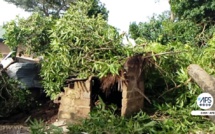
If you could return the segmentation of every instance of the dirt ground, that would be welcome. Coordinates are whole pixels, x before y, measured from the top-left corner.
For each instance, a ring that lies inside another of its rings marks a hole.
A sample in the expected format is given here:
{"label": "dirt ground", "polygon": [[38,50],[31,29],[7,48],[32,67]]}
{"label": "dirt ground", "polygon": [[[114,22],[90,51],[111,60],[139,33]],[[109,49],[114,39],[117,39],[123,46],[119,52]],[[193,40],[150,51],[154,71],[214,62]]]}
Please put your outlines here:
{"label": "dirt ground", "polygon": [[34,120],[35,119],[40,120],[40,119],[44,121],[46,124],[50,124],[56,121],[57,120],[57,116],[59,105],[57,104],[55,104],[50,100],[47,101],[40,105],[42,106],[38,106],[26,112],[25,111],[17,113],[9,117],[5,118],[0,118],[0,126],[3,125],[24,125],[24,126],[28,125],[30,120]]}
{"label": "dirt ground", "polygon": [[21,111],[8,117],[0,117],[0,134],[30,134],[30,128],[29,130],[30,122],[36,120],[34,119],[41,120],[46,124],[44,125],[49,125],[53,123],[57,120],[57,116],[59,105],[60,104],[54,104],[53,101],[49,100],[46,100],[41,103],[33,108],[29,109],[25,111]]}
{"label": "dirt ground", "polygon": [[41,119],[42,120],[47,124],[50,124],[56,121],[57,117],[57,114],[59,105],[53,103],[53,102],[49,100],[42,104],[40,105],[42,106],[38,106],[34,109],[30,110],[26,112],[25,111],[23,112],[17,113],[9,117],[5,118],[0,118],[0,125],[27,125],[31,119],[32,120],[37,119],[37,120]]}
{"label": "dirt ground", "polygon": [[58,109],[59,105],[55,104],[51,101],[50,100],[45,102],[40,106],[38,106],[26,112],[26,111],[21,112],[21,111],[9,117],[5,118],[0,118],[0,134],[31,134],[29,126],[31,120],[34,121],[34,119],[41,120],[47,125],[54,123],[57,119],[57,117]]}

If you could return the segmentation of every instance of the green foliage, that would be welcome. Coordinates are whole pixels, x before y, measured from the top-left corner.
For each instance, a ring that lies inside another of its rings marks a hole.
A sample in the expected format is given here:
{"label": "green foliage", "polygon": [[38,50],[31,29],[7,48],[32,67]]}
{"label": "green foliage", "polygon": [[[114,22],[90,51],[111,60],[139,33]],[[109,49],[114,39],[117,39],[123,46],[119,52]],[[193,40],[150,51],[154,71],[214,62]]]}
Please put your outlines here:
{"label": "green foliage", "polygon": [[74,0],[65,0],[61,1],[57,0],[46,1],[38,0],[30,0],[32,1],[26,0],[5,0],[6,2],[14,4],[19,7],[24,9],[25,11],[32,12],[40,12],[47,16],[52,15],[59,16],[61,12],[66,10],[68,7],[70,3],[74,2]]}
{"label": "green foliage", "polygon": [[139,38],[143,38],[150,42],[151,41],[155,42],[155,41],[165,45],[166,44],[173,41],[177,41],[183,43],[192,43],[192,45],[202,46],[207,45],[207,40],[211,39],[212,35],[215,30],[214,24],[215,16],[214,18],[215,12],[214,8],[215,6],[215,2],[211,0],[207,1],[195,0],[196,1],[190,0],[192,1],[186,0],[169,0],[171,7],[171,12],[174,16],[173,20],[170,20],[170,15],[165,12],[157,17],[157,18],[153,16],[150,20],[149,22],[141,23],[138,24],[138,25],[134,23],[130,25],[129,31],[131,35],[131,37],[135,39],[135,40]]}
{"label": "green foliage", "polygon": [[117,74],[120,67],[125,58],[130,55],[130,49],[122,46],[122,38],[114,27],[108,25],[106,21],[99,15],[91,18],[86,15],[92,3],[88,3],[79,2],[76,6],[71,5],[71,7],[63,17],[58,20],[50,32],[51,32],[51,42],[50,46],[51,50],[47,56],[45,56],[45,60],[42,64],[42,70],[41,75],[43,78],[43,85],[45,86],[47,94],[52,96],[52,98],[58,93],[59,93],[63,83],[67,77],[72,75],[80,77],[85,78],[91,75],[96,75],[101,77],[109,73]]}
{"label": "green foliage", "polygon": [[[18,45],[23,45],[26,47],[28,54],[32,53],[36,53],[40,55],[46,54],[49,50],[50,38],[50,34],[49,32],[52,28],[56,21],[56,17],[54,16],[47,17],[37,12],[34,12],[30,17],[26,19],[17,17],[16,19],[11,21],[11,22],[6,23],[3,27],[5,30],[3,37],[6,39],[5,42],[11,49],[15,50]],[[99,0],[90,0],[92,3],[88,9],[88,10],[84,13],[90,17],[96,17],[100,14],[104,20],[108,18],[108,12],[104,6],[105,5],[101,4]],[[32,9],[30,8],[36,8],[40,5],[42,1],[25,1],[20,0],[16,1],[9,1],[11,2],[23,6],[29,6],[30,10],[34,10]],[[62,4],[67,7],[67,10],[69,6],[71,2],[73,2],[73,8],[76,5],[74,1],[69,1],[70,0],[67,1],[61,1],[63,2],[55,1],[50,1],[52,2],[47,1],[47,5],[46,3],[45,5],[47,9],[50,5],[48,4],[60,4],[59,6]],[[61,10],[65,10],[63,8],[57,7]],[[51,9],[49,10],[55,12],[55,10]],[[29,3],[33,3],[33,5],[29,5]],[[53,8],[58,8],[56,7],[58,6],[53,6]],[[37,5],[37,6],[33,6],[34,4]],[[53,13],[49,13],[47,14],[51,14]]]}
{"label": "green foliage", "polygon": [[[215,131],[215,124],[205,117],[201,116],[193,116],[190,114],[192,110],[199,110],[196,101],[197,97],[202,91],[194,82],[190,81],[187,73],[187,69],[188,65],[193,64],[197,64],[204,68],[209,74],[214,75],[215,71],[213,62],[214,60],[214,54],[215,40],[215,36],[208,42],[208,46],[203,48],[199,48],[195,46],[191,46],[188,44],[183,45],[180,43],[172,42],[166,45],[162,45],[158,43],[151,43],[144,47],[140,46],[135,46],[134,51],[145,52],[151,51],[155,53],[167,52],[168,51],[173,53],[170,55],[164,55],[157,58],[155,57],[156,64],[155,69],[148,73],[147,74],[148,78],[145,82],[145,91],[149,98],[152,100],[153,104],[145,108],[150,112],[151,117],[142,112],[131,118],[120,117],[113,114],[116,109],[112,108],[111,110],[105,110],[104,106],[99,105],[97,111],[90,114],[90,119],[85,119],[82,124],[69,126],[69,130],[73,133],[87,132],[92,133],[144,133],[188,133],[192,132],[196,133],[201,131],[206,133],[210,133]],[[180,53],[175,53],[179,51],[183,51]]]}
{"label": "green foliage", "polygon": [[113,113],[116,111],[116,107],[113,105],[109,107],[109,111],[104,108],[105,106],[104,104],[100,104],[95,108],[93,112],[91,112],[90,117],[89,119],[84,119],[81,124],[73,124],[68,126],[69,132],[70,133],[79,133],[84,132],[97,134],[98,133],[102,133],[106,134],[113,133],[143,133],[141,132],[147,133],[151,133],[155,132],[154,128],[157,126],[157,122],[150,119],[150,117],[143,112],[138,113],[138,114],[133,117],[129,118],[121,117]]}
{"label": "green foliage", "polygon": [[48,30],[49,31],[55,22],[55,20],[50,17],[44,17],[37,13],[33,14],[28,18],[26,19],[21,18],[17,18],[17,19],[12,21],[5,24],[4,27],[6,30],[5,35],[4,33],[5,42],[10,48],[14,49],[19,45],[25,46],[26,49],[29,53],[32,52],[39,54],[44,54],[48,51],[50,41],[49,34]]}
{"label": "green foliage", "polygon": [[43,121],[41,120],[34,120],[32,121],[31,119],[30,124],[30,130],[32,134],[43,134],[44,132],[44,126],[45,126]]}
{"label": "green foliage", "polygon": [[158,38],[164,33],[163,24],[162,26],[163,21],[170,21],[168,20],[169,16],[169,12],[165,12],[161,15],[157,15],[159,16],[154,15],[152,18],[150,18],[149,22],[141,22],[138,24],[135,23],[137,22],[133,22],[129,27],[129,33],[134,40],[138,39],[139,38],[143,38],[149,41],[154,41],[152,42],[158,41]]}
{"label": "green foliage", "polygon": [[[27,41],[26,46],[31,46],[33,51],[37,51],[45,55],[45,59],[42,63],[42,67],[41,74],[47,94],[53,99],[60,91],[66,78],[71,75],[77,76],[81,78],[85,78],[91,75],[104,76],[109,73],[113,74],[117,74],[126,57],[130,56],[137,53],[143,53],[150,52],[155,53],[171,52],[172,54],[157,56],[153,56],[155,69],[149,68],[145,69],[145,92],[153,103],[146,109],[151,110],[150,116],[143,112],[138,113],[137,115],[130,118],[120,117],[114,114],[116,109],[114,106],[110,110],[106,110],[104,105],[99,105],[96,110],[91,113],[89,119],[83,120],[82,124],[69,126],[70,133],[77,133],[83,132],[94,133],[185,133],[201,131],[208,132],[214,132],[215,125],[205,117],[190,116],[190,111],[199,109],[196,103],[196,98],[202,91],[195,83],[191,81],[187,73],[187,67],[191,64],[198,64],[211,75],[215,75],[214,62],[215,58],[214,54],[215,48],[215,36],[211,39],[214,29],[212,24],[208,27],[210,23],[204,23],[203,26],[195,21],[181,18],[173,22],[169,20],[167,13],[160,16],[152,18],[148,23],[132,24],[130,27],[130,34],[139,44],[148,43],[146,46],[137,45],[134,47],[122,45],[122,37],[115,28],[107,24],[102,15],[89,15],[89,11],[94,3],[77,2],[76,5],[72,5],[62,17],[58,20],[52,20],[52,18],[43,18],[39,15],[32,16],[28,21],[24,20],[13,21],[5,26],[8,30],[5,36],[10,46],[14,48],[18,44],[23,44]],[[43,133],[49,131],[39,122],[32,123],[32,131]],[[35,37],[41,37],[44,32],[46,36],[43,41]],[[200,48],[195,45],[198,43],[205,46]],[[46,43],[47,48],[42,46]],[[60,132],[60,130],[56,130],[56,133]],[[43,44],[42,41],[47,42]]]}
{"label": "green foliage", "polygon": [[[182,21],[188,22],[188,25],[193,23],[194,26],[195,24],[196,29],[199,29],[196,34],[195,39],[199,46],[206,45],[207,40],[211,38],[214,31],[215,9],[214,11],[215,6],[215,2],[213,0],[205,1],[197,0],[193,1],[185,0],[170,0],[171,9],[175,16],[176,17],[176,21]],[[189,28],[186,33],[189,33],[189,31],[193,31]],[[193,36],[193,34],[189,34],[192,36]]]}
{"label": "green foliage", "polygon": [[[206,132],[210,133],[215,131],[215,125],[211,121],[204,117],[199,116],[190,116],[191,111],[186,109],[178,111],[174,106],[167,105],[158,106],[163,110],[157,112],[150,116],[145,113],[146,112],[141,111],[135,115],[131,117],[122,117],[115,114],[116,108],[114,105],[109,106],[109,110],[105,109],[106,106],[103,104],[99,104],[90,114],[89,118],[81,120],[81,122],[76,124],[68,124],[67,130],[69,130],[68,134],[77,134],[85,132],[91,134],[91,133],[96,134],[104,133],[105,134],[115,133],[119,134],[130,133],[134,134],[137,133],[163,134],[170,133],[168,134],[175,133],[188,133],[192,132],[195,133],[202,132]],[[40,134],[53,132],[54,134],[58,134],[62,133],[62,129],[54,126],[45,128],[45,126],[41,120],[35,120],[31,121],[30,128],[32,134]]]}
{"label": "green foliage", "polygon": [[[120,57],[109,57],[119,52],[120,55],[125,55],[119,46],[113,47],[116,44],[121,44],[120,40],[121,38],[118,33],[114,27],[108,25],[104,19],[107,19],[107,13],[105,7],[97,0],[93,0],[88,3],[82,2],[84,4],[88,6],[86,8],[80,7],[80,3],[72,4],[71,6],[71,10],[66,13],[65,16],[58,20],[54,18],[50,17],[45,17],[37,13],[32,14],[29,18],[25,19],[21,18],[18,18],[4,25],[6,32],[4,35],[5,42],[12,50],[16,50],[17,46],[20,45],[24,46],[26,50],[26,53],[30,54],[45,55],[49,57],[46,61],[49,61],[53,56],[53,59],[48,66],[46,62],[42,65],[45,65],[43,70],[48,69],[43,74],[45,81],[45,87],[51,89],[51,92],[55,92],[52,88],[56,88],[56,95],[58,90],[59,91],[66,77],[71,74],[75,75],[81,72],[83,73],[79,76],[87,75],[94,70],[96,74],[102,67],[103,74],[100,70],[100,75],[104,75],[109,72],[117,73],[119,66],[115,59]],[[109,59],[109,62],[102,61],[98,60],[97,64],[93,65],[93,62],[100,58]],[[85,68],[80,64],[89,62],[89,66],[86,64]],[[97,46],[95,51],[91,51],[93,45]],[[109,52],[105,55],[100,55],[106,52]],[[91,68],[88,72],[87,74],[86,69]],[[79,70],[80,66],[82,67],[82,70]],[[56,57],[59,53],[61,56]],[[76,60],[72,63],[73,58]],[[59,43],[62,45],[54,45]],[[69,66],[72,64],[77,66]],[[94,34],[89,33],[94,31]],[[56,84],[51,84],[56,81]],[[66,65],[66,66],[61,68],[60,67]],[[53,68],[55,73],[52,72]],[[86,37],[82,37],[83,34]],[[52,38],[52,42],[50,46],[50,44]],[[79,56],[77,57],[71,55],[73,55]],[[92,55],[91,59],[89,55]],[[86,56],[84,58],[80,56]],[[49,72],[49,68],[52,68]],[[64,48],[60,46],[65,46]],[[58,75],[59,71],[61,73]],[[48,93],[49,96],[51,93]]]}
{"label": "green foliage", "polygon": [[[29,12],[36,12],[40,13],[44,16],[52,16],[56,18],[58,18],[70,7],[70,3],[71,4],[75,5],[77,1],[77,0],[51,0],[46,1],[40,0],[4,0],[7,2],[14,4],[19,7],[24,9],[25,10]],[[103,18],[107,20],[108,16],[108,12],[104,6],[99,0],[81,0],[84,2],[88,1],[92,1],[93,3],[93,4],[88,13],[89,16],[93,16],[94,15],[96,16],[101,13],[103,16]]]}
{"label": "green foliage", "polygon": [[31,120],[30,123],[29,127],[30,127],[31,134],[62,134],[63,132],[62,128],[57,127],[53,125],[49,126],[45,126],[44,122],[43,120],[39,120],[33,119],[35,120]]}
{"label": "green foliage", "polygon": [[[183,45],[183,44],[176,42],[172,42],[166,45],[162,45],[158,43],[152,43],[143,48],[142,46],[136,46],[135,50],[136,48],[137,50],[146,52],[151,51],[154,53],[170,52],[174,53],[168,55],[161,56],[158,58],[156,58],[156,68],[154,73],[152,74],[148,74],[151,76],[148,76],[149,80],[146,84],[145,86],[147,87],[151,87],[151,89],[156,88],[150,86],[155,86],[159,85],[164,86],[166,85],[166,88],[172,89],[171,88],[171,86],[176,87],[176,85],[182,84],[186,82],[189,78],[189,77],[187,73],[187,67],[191,64],[197,64],[204,68],[208,73],[213,75],[215,70],[212,68],[213,64],[213,57],[210,56],[213,55],[213,48],[215,44],[210,41],[210,45],[208,47],[200,48],[199,48],[195,46],[191,46],[188,44]],[[192,96],[197,97],[193,95],[200,92],[198,92],[197,88],[193,85],[189,85],[189,83],[187,86],[183,86],[180,88],[178,88],[182,90],[177,90],[178,94],[185,95],[186,91],[186,89],[191,91],[189,92],[193,93],[189,96]],[[165,81],[159,81],[162,83],[155,83],[157,78],[157,82],[161,79]],[[194,86],[193,90],[192,87],[187,87],[188,85],[190,86]],[[161,88],[159,89],[164,89],[165,87],[160,87]],[[175,92],[171,92],[172,95]],[[182,52],[180,53],[175,53],[176,52]],[[168,97],[163,97],[166,98],[170,98]]]}
{"label": "green foliage", "polygon": [[[215,129],[215,125],[208,120],[208,119],[204,117],[200,117],[190,116],[190,110],[185,109],[181,110],[178,110],[173,106],[166,104],[158,107],[163,111],[158,111],[150,116],[145,113],[141,111],[135,115],[129,118],[119,116],[114,114],[117,108],[112,104],[107,111],[103,103],[97,106],[94,111],[90,113],[90,117],[88,119],[84,119],[80,124],[74,124],[68,125],[69,133],[73,134],[74,133],[79,133],[83,132],[92,133],[105,133],[103,134],[115,133],[119,134],[124,133],[155,133],[155,134],[159,133],[163,134],[170,133],[185,133],[202,131],[205,132],[213,132]],[[201,123],[204,122],[204,125]]]}
{"label": "green foliage", "polygon": [[[194,44],[199,41],[202,41],[198,38],[198,34],[200,33],[201,29],[199,26],[194,23],[189,21],[184,20],[182,21],[174,22],[174,23],[170,21],[163,21],[162,26],[163,24],[163,32],[160,36],[162,41],[163,40],[165,43],[165,44],[169,42],[174,41],[180,42],[185,44],[187,43]],[[202,39],[202,40],[203,41],[206,38]]]}
{"label": "green foliage", "polygon": [[87,14],[89,17],[94,17],[92,16],[96,17],[100,14],[104,20],[108,20],[108,13],[109,13],[107,9],[106,9],[104,4],[103,4],[98,0],[90,0],[92,1],[92,5]]}
{"label": "green foliage", "polygon": [[0,86],[1,84],[0,91],[0,108],[1,106],[0,113],[0,117],[7,117],[14,113],[16,113],[18,108],[19,109],[23,110],[25,109],[29,106],[28,101],[29,103],[28,98],[29,93],[27,90],[18,88],[23,84],[15,80],[11,79],[5,74],[4,73],[0,75]]}
{"label": "green foliage", "polygon": [[187,19],[185,20],[190,20],[196,23],[206,23],[210,24],[210,23],[214,24],[215,16],[215,1],[211,0],[206,1],[198,0],[191,0],[193,1],[187,0],[171,0],[170,2],[172,11],[173,11],[176,17],[180,20],[183,19],[181,20]]}
{"label": "green foliage", "polygon": [[139,24],[133,23],[129,26],[129,33],[131,37],[131,38],[135,39],[137,44],[139,44],[138,40],[143,39],[147,41],[145,42],[156,42],[160,43],[164,45],[168,44],[170,42],[180,42],[185,44],[188,43],[193,44],[199,46],[206,45],[207,40],[210,39],[212,34],[214,30],[214,27],[210,26],[210,31],[207,30],[206,27],[198,26],[200,25],[195,23],[189,20],[184,20],[176,21],[174,22],[169,19],[169,13],[167,12],[162,13],[164,14],[157,16],[159,17],[154,16],[151,18],[149,22],[143,22],[145,23],[140,22]]}
{"label": "green foliage", "polygon": [[[149,98],[152,100],[153,104],[152,109],[156,112],[153,116],[153,120],[159,120],[159,126],[157,131],[163,133],[169,132],[170,133],[184,133],[201,131],[208,132],[214,132],[214,124],[205,117],[199,117],[191,116],[190,114],[192,110],[197,110],[199,109],[196,103],[196,98],[202,91],[194,82],[190,81],[189,77],[187,73],[187,67],[191,64],[198,64],[204,69],[211,75],[215,75],[214,62],[214,53],[215,41],[214,37],[206,43],[209,44],[203,48],[199,48],[196,46],[192,46],[189,44],[182,45],[181,43],[177,42],[171,42],[166,45],[162,45],[158,43],[151,43],[147,45],[143,48],[142,46],[136,46],[136,50],[145,52],[150,51],[155,53],[168,52],[172,52],[173,54],[169,55],[165,55],[155,58],[156,64],[155,69],[147,73],[147,78],[145,82],[145,91]],[[180,53],[175,54],[174,52],[183,51]],[[201,125],[201,122],[204,122],[204,125]]]}

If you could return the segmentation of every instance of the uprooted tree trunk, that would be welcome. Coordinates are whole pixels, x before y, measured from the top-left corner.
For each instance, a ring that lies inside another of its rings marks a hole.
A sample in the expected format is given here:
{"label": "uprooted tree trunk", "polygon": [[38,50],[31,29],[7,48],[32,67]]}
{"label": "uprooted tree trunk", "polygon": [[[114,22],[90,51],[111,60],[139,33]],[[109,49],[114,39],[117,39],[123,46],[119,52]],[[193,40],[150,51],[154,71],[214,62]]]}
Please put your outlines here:
{"label": "uprooted tree trunk", "polygon": [[[214,78],[211,76],[204,70],[198,65],[194,64],[190,64],[192,65],[189,65],[187,69],[188,71],[188,73],[192,78],[199,86],[204,92],[206,92],[210,93],[213,97],[214,99],[215,97],[215,78]],[[209,116],[210,119],[214,122],[215,122],[215,116]],[[211,108],[211,110],[215,110],[215,106],[214,104]]]}

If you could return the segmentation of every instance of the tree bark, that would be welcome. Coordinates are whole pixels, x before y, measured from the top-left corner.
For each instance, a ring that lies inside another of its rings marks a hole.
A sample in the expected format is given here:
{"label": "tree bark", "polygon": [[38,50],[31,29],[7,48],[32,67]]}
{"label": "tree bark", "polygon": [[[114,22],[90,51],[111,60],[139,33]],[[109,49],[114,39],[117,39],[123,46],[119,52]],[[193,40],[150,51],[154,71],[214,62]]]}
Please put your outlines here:
{"label": "tree bark", "polygon": [[[189,65],[187,69],[188,71],[188,73],[192,78],[199,86],[204,92],[210,93],[213,97],[215,100],[215,78],[214,78],[211,76],[204,70],[198,65],[194,64],[190,64],[192,65]],[[215,116],[209,116],[210,119],[214,122],[215,122]],[[215,104],[213,104],[213,106],[209,109],[211,110],[215,110]]]}
{"label": "tree bark", "polygon": [[171,13],[170,20],[173,21],[174,21],[175,17],[174,18],[174,14],[172,10],[171,4],[171,0],[168,0],[170,7],[170,15]]}

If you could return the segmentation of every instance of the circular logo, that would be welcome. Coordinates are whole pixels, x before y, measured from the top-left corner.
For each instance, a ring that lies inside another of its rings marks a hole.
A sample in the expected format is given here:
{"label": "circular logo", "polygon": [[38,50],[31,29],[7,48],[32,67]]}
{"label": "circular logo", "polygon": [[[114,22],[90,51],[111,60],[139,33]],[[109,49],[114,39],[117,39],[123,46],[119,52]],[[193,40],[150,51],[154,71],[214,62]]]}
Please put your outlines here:
{"label": "circular logo", "polygon": [[213,96],[211,94],[207,93],[203,93],[199,95],[197,99],[197,105],[202,109],[210,109],[212,107],[214,100],[213,101]]}

